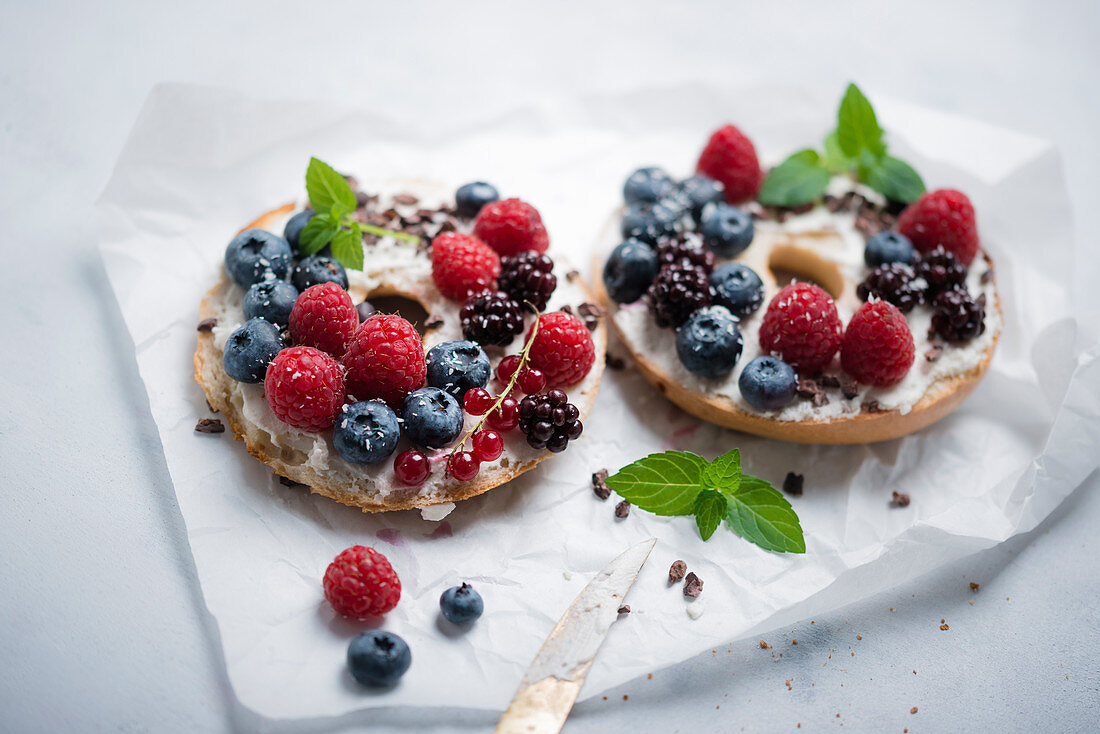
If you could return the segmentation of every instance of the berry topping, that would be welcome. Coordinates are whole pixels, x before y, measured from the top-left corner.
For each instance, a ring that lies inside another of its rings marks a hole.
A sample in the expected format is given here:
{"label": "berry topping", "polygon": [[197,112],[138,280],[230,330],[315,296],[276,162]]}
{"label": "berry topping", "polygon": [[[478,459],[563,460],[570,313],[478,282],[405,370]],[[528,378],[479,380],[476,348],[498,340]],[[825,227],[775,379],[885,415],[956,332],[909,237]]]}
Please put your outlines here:
{"label": "berry topping", "polygon": [[513,256],[528,249],[541,253],[547,250],[549,243],[548,235],[539,213],[534,207],[519,199],[513,198],[488,203],[478,214],[474,224],[473,234],[491,247],[502,256]]}
{"label": "berry topping", "polygon": [[391,455],[394,451],[400,437],[400,428],[397,416],[391,408],[379,401],[361,401],[343,407],[342,412],[337,418],[333,433],[333,443],[338,454],[348,462],[358,464],[377,464]]}
{"label": "berry topping", "polygon": [[264,391],[269,405],[276,416],[285,423],[301,430],[315,432],[331,428],[341,410],[346,398],[344,374],[341,365],[329,355],[317,349],[305,345],[282,350],[268,366],[264,382]]}
{"label": "berry topping", "polygon": [[315,347],[336,357],[341,357],[359,325],[358,312],[346,290],[334,283],[323,283],[307,288],[297,299],[291,312],[289,321],[290,331],[295,344]]}
{"label": "berry topping", "polygon": [[663,170],[657,167],[646,167],[637,169],[626,179],[623,189],[623,197],[628,204],[639,203],[654,203],[668,196],[673,190],[675,185],[671,177]]}
{"label": "berry topping", "polygon": [[401,593],[401,584],[396,573],[385,556],[372,548],[354,545],[339,553],[327,568],[323,580],[324,595],[337,613],[350,619],[362,620],[391,611],[398,603]]}
{"label": "berry topping", "polygon": [[277,326],[263,319],[254,318],[247,321],[233,332],[226,341],[223,354],[223,366],[228,376],[237,381],[247,383],[258,383],[262,381],[269,363],[273,360],[283,347],[282,337]]}
{"label": "berry topping", "polygon": [[755,409],[764,411],[781,409],[790,403],[795,396],[798,382],[797,377],[792,367],[780,359],[769,355],[755,357],[743,369],[738,381],[739,388],[744,399]]}
{"label": "berry topping", "polygon": [[480,463],[476,457],[469,451],[459,451],[449,456],[447,460],[447,473],[451,476],[460,481],[469,481],[476,477],[480,468]]}
{"label": "berry topping", "polygon": [[519,422],[518,409],[518,404],[514,397],[505,397],[501,401],[498,407],[490,412],[486,420],[487,425],[504,432],[507,432],[515,429]]}
{"label": "berry topping", "polygon": [[465,184],[459,187],[456,192],[456,209],[459,216],[468,219],[476,217],[483,207],[488,204],[497,201],[500,197],[496,188],[488,183],[479,181]]}
{"label": "berry topping", "polygon": [[712,296],[707,272],[704,268],[681,264],[665,265],[647,291],[650,309],[658,326],[664,328],[680,326],[692,313],[711,304]]}
{"label": "berry topping", "polygon": [[908,264],[913,264],[916,254],[915,249],[910,241],[905,236],[893,231],[887,230],[874,235],[867,240],[864,255],[864,261],[867,266],[872,268],[885,264],[897,262]]}
{"label": "berry topping", "polygon": [[658,247],[658,263],[661,268],[670,265],[694,266],[702,268],[708,276],[713,269],[715,258],[714,253],[707,249],[687,242],[665,242]]}
{"label": "berry topping", "polygon": [[568,402],[566,394],[558,389],[553,389],[542,395],[525,397],[519,406],[520,428],[527,438],[528,444],[537,449],[548,449],[557,454],[566,449],[569,441],[579,438],[583,429],[576,406]]}
{"label": "berry topping", "polygon": [[628,239],[613,250],[605,263],[603,271],[603,281],[609,296],[618,303],[632,303],[643,295],[656,276],[659,268],[657,253],[649,244],[636,239]]}
{"label": "berry topping", "polygon": [[461,586],[453,587],[444,591],[440,598],[440,609],[443,616],[452,623],[458,625],[469,625],[482,615],[484,607],[482,596],[467,583],[463,583]]}
{"label": "berry topping", "polygon": [[477,342],[466,340],[456,340],[439,344],[429,350],[426,356],[426,370],[427,384],[445,390],[460,401],[470,388],[480,388],[486,386],[491,373],[491,368],[489,358]]}
{"label": "berry topping", "polygon": [[979,242],[974,208],[967,196],[958,191],[947,188],[924,193],[916,202],[909,205],[899,216],[897,225],[898,231],[909,239],[917,250],[923,253],[929,252],[940,245],[957,256],[961,263],[968,266],[978,252]]}
{"label": "berry topping", "polygon": [[399,483],[408,486],[418,486],[424,482],[430,474],[430,463],[426,455],[419,451],[407,450],[397,455],[394,461],[394,470],[395,476]]}
{"label": "berry topping", "polygon": [[280,327],[286,327],[289,323],[291,312],[299,293],[295,287],[285,281],[279,280],[268,280],[253,284],[246,293],[243,300],[243,309],[246,319],[261,318]]}
{"label": "berry topping", "polygon": [[738,255],[750,245],[754,236],[754,226],[751,216],[739,208],[726,204],[718,204],[706,208],[702,215],[701,231],[705,245],[719,256],[729,258]]}
{"label": "berry topping", "polygon": [[927,283],[928,297],[964,284],[968,273],[968,268],[959,262],[958,258],[951,252],[941,247],[937,247],[930,251],[916,256],[914,267],[915,274]]}
{"label": "berry topping", "polygon": [[503,437],[499,431],[491,429],[485,429],[475,432],[472,437],[473,451],[476,458],[482,462],[490,462],[494,461],[500,457],[503,451]]}
{"label": "berry topping", "polygon": [[342,359],[347,371],[348,391],[358,399],[381,399],[393,408],[400,407],[406,395],[424,384],[426,370],[422,343],[414,327],[405,319],[396,315],[376,314],[361,324],[354,334]]}
{"label": "berry topping", "polygon": [[682,181],[679,187],[689,206],[693,217],[698,222],[706,205],[712,203],[718,204],[724,202],[724,188],[721,183],[704,175],[696,174]]}
{"label": "berry topping", "polygon": [[496,376],[499,382],[503,385],[509,382],[522,362],[520,355],[510,355],[501,359],[496,369]]}
{"label": "berry topping", "polygon": [[483,388],[474,388],[466,392],[463,405],[466,412],[472,415],[478,416],[483,415],[492,407],[494,400],[487,390]]}
{"label": "berry topping", "polygon": [[857,295],[861,300],[866,301],[873,297],[886,300],[898,307],[903,313],[907,313],[923,301],[926,285],[923,280],[918,279],[913,268],[905,263],[887,263],[874,268],[857,287]]}
{"label": "berry topping", "polygon": [[765,353],[776,354],[801,374],[813,375],[828,365],[840,346],[843,328],[833,300],[830,295],[818,286],[807,283],[792,283],[779,291],[769,304],[760,327],[760,346]]}
{"label": "berry topping", "polygon": [[687,370],[699,376],[711,378],[726,375],[734,368],[741,354],[743,343],[737,320],[724,306],[710,306],[693,312],[677,331],[676,342],[677,353],[681,362]]}
{"label": "berry topping", "polygon": [[402,415],[406,436],[416,445],[431,448],[439,448],[449,445],[458,437],[463,425],[463,412],[457,400],[450,394],[436,387],[425,387],[411,393],[405,398],[402,408]]}
{"label": "berry topping", "polygon": [[494,250],[476,237],[452,232],[439,234],[432,242],[431,255],[433,280],[443,295],[453,300],[464,301],[472,294],[494,287],[501,270],[500,257]]}
{"label": "berry topping", "polygon": [[375,307],[368,301],[365,300],[356,306],[360,322],[365,321],[376,313]]}
{"label": "berry topping", "polygon": [[539,311],[543,311],[557,285],[557,277],[552,273],[554,262],[548,255],[527,251],[503,260],[501,264],[501,273],[499,279],[499,289],[507,293],[512,299],[521,304],[530,303]]}
{"label": "berry topping", "polygon": [[748,267],[739,263],[728,263],[716,269],[710,276],[709,281],[713,291],[713,299],[715,303],[726,307],[735,317],[744,318],[759,310],[764,298],[764,289],[762,281],[755,271]]}
{"label": "berry topping", "polygon": [[697,164],[697,172],[723,183],[726,201],[732,204],[737,204],[755,197],[763,181],[763,175],[753,143],[733,125],[726,125],[713,133],[701,154]]}
{"label": "berry topping", "polygon": [[297,253],[299,248],[299,238],[302,231],[315,214],[314,210],[307,208],[290,217],[284,229],[284,237],[295,253]]}
{"label": "berry topping", "polygon": [[915,350],[913,338],[904,315],[892,304],[886,301],[873,301],[865,304],[852,316],[844,335],[841,350],[841,362],[844,370],[860,383],[881,387],[890,386],[902,380],[914,362]]}
{"label": "berry topping", "polygon": [[333,283],[344,289],[348,289],[349,283],[345,268],[332,257],[318,253],[307,257],[298,262],[294,267],[291,279],[295,287],[301,292],[315,285],[323,283]]}
{"label": "berry topping", "polygon": [[517,381],[517,385],[522,393],[527,394],[536,394],[541,392],[545,389],[547,381],[545,376],[540,370],[533,368],[524,368]]}
{"label": "berry topping", "polygon": [[933,302],[932,330],[946,340],[952,342],[966,341],[982,334],[985,329],[984,315],[985,300],[983,296],[975,300],[964,289],[951,289],[939,293]]}
{"label": "berry topping", "polygon": [[411,665],[411,653],[407,644],[401,637],[391,632],[375,630],[360,633],[352,639],[348,649],[347,660],[348,668],[354,678],[361,684],[374,687],[387,687],[395,685]]}
{"label": "berry topping", "polygon": [[226,271],[234,282],[245,289],[258,281],[276,279],[286,279],[290,271],[292,254],[290,246],[286,239],[261,229],[249,229],[237,235],[227,246],[224,258]]}
{"label": "berry topping", "polygon": [[486,345],[506,346],[512,342],[515,336],[523,332],[523,312],[521,306],[502,291],[484,291],[471,297],[461,309],[460,316],[463,334],[468,339]]}
{"label": "berry topping", "polygon": [[677,234],[681,229],[685,210],[667,199],[654,204],[632,204],[622,216],[620,230],[624,238],[635,238],[653,244],[659,240]]}
{"label": "berry topping", "polygon": [[[543,373],[550,386],[568,386],[580,383],[589,372],[595,361],[595,348],[590,332],[578,318],[568,313],[558,311],[539,315],[537,332],[529,352],[529,365]],[[527,338],[531,339],[532,326]]]}

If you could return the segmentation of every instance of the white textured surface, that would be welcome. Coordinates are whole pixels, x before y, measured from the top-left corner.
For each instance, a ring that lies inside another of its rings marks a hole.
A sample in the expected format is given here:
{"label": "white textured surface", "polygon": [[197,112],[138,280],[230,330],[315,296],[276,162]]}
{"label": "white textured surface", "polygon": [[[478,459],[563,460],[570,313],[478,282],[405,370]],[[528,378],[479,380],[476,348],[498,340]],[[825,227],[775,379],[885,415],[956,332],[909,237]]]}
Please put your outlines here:
{"label": "white textured surface", "polygon": [[[768,80],[840,84],[854,76],[867,88],[1024,129],[1062,144],[1072,198],[1083,213],[1097,200],[1097,49],[1088,39],[1098,20],[1093,4],[1000,4],[995,14],[925,3],[903,22],[871,3],[816,9],[684,10],[665,4],[604,12],[579,3],[532,20],[534,40],[512,32],[516,14],[468,12],[463,26],[411,6],[326,13],[294,7],[136,4],[129,9],[41,4],[0,10],[3,178],[4,254],[39,253],[54,267],[57,298],[30,306],[23,282],[7,291],[10,351],[0,372],[5,397],[0,410],[0,456],[5,488],[0,515],[0,616],[10,673],[0,679],[0,728],[29,731],[256,729],[260,722],[235,708],[197,591],[180,521],[126,337],[92,245],[90,207],[151,84],[168,79],[227,84],[263,95],[349,97],[459,118],[550,95],[631,88],[644,80]],[[800,645],[764,650],[747,642],[626,685],[619,694],[581,704],[566,731],[683,730],[817,730],[843,723],[848,731],[1052,728],[1087,732],[1095,722],[1100,644],[1093,622],[1100,581],[1094,536],[1100,516],[1100,482],[1095,474],[1039,530],[833,616],[791,625]],[[370,724],[373,730],[486,730],[488,716],[453,712],[385,711],[309,727],[313,730]],[[469,105],[471,81],[489,46],[508,61],[494,68],[506,93],[479,96],[478,110]],[[1079,228],[1083,253],[1077,283],[1097,275],[1094,232]],[[661,104],[640,98],[636,127],[661,123]],[[332,40],[333,15],[350,34],[345,44]],[[976,596],[965,587],[968,579],[983,583]],[[974,145],[975,158],[997,155]]]}

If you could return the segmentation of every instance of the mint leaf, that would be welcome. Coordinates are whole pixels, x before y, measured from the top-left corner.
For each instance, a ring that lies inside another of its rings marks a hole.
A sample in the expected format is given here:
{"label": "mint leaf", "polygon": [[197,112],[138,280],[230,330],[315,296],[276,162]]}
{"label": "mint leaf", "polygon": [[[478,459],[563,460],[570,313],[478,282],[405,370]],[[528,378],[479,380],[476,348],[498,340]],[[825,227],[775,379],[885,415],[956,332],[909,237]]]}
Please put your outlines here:
{"label": "mint leaf", "polygon": [[830,172],[822,164],[819,154],[815,151],[807,149],[793,154],[770,172],[759,193],[758,199],[762,204],[789,207],[812,202],[823,194],[831,178]]}
{"label": "mint leaf", "polygon": [[848,157],[857,158],[862,151],[868,151],[877,156],[883,155],[886,149],[883,140],[883,130],[879,125],[873,107],[856,85],[852,83],[848,87],[838,110],[837,141],[842,152]]}
{"label": "mint leaf", "polygon": [[312,208],[318,212],[329,212],[337,203],[345,208],[347,212],[355,211],[356,205],[356,198],[354,193],[344,177],[327,164],[312,156],[306,172],[306,187]]}
{"label": "mint leaf", "polygon": [[803,532],[796,514],[788,501],[766,481],[749,475],[743,475],[740,488],[736,493],[726,496],[728,506],[725,520],[727,527],[736,534],[768,551],[779,552],[805,553],[805,542]]}
{"label": "mint leaf", "polygon": [[891,199],[907,204],[916,200],[925,190],[925,185],[919,174],[907,163],[891,156],[887,155],[878,160],[878,164],[870,168],[862,180],[871,188]]}
{"label": "mint leaf", "polygon": [[695,500],[704,488],[701,484],[703,473],[707,466],[706,459],[689,452],[668,451],[647,456],[624,467],[606,479],[607,485],[619,495],[643,510],[664,516],[692,514]]}
{"label": "mint leaf", "polygon": [[332,256],[346,268],[362,271],[364,262],[364,254],[362,236],[356,227],[351,229],[340,229],[331,240]]}
{"label": "mint leaf", "polygon": [[703,482],[706,486],[729,493],[736,491],[740,484],[742,471],[741,466],[739,449],[734,449],[713,460],[705,469],[703,475]]}
{"label": "mint leaf", "polygon": [[843,152],[840,147],[836,132],[835,130],[824,139],[824,155],[822,161],[822,165],[831,172],[837,174],[842,174],[850,172],[855,166],[854,160]]}
{"label": "mint leaf", "polygon": [[338,224],[327,214],[317,214],[306,224],[299,236],[299,252],[303,255],[310,255],[319,251],[329,244],[339,230]]}
{"label": "mint leaf", "polygon": [[727,511],[727,499],[722,493],[714,489],[706,489],[699,493],[694,502],[694,512],[698,528],[704,541],[708,540],[719,526]]}

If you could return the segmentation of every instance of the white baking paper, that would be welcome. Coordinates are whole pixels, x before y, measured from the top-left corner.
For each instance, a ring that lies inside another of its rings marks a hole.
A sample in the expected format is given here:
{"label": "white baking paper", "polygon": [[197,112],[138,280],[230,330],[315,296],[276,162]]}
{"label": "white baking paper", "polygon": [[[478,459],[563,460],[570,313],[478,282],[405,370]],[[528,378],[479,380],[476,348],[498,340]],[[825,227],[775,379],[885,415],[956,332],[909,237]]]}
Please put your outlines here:
{"label": "white baking paper", "polygon": [[[915,436],[865,447],[802,447],[760,439],[702,424],[664,400],[634,372],[608,372],[583,438],[563,454],[508,485],[461,504],[442,523],[424,521],[417,511],[372,515],[281,485],[231,437],[195,434],[196,419],[209,415],[191,372],[199,299],[218,277],[224,245],[238,228],[272,206],[302,196],[302,176],[310,154],[365,178],[422,177],[453,185],[482,178],[539,206],[556,249],[587,267],[598,230],[619,198],[622,178],[638,164],[658,164],[686,175],[710,129],[734,120],[755,139],[766,161],[822,139],[841,90],[677,88],[559,101],[485,120],[450,115],[416,119],[314,104],[254,100],[234,93],[186,86],[157,87],[140,116],[98,207],[103,257],[129,329],[187,529],[206,603],[218,624],[230,680],[242,704],[265,717],[307,719],[378,706],[455,706],[502,710],[555,621],[593,574],[627,546],[654,535],[657,545],[628,599],[633,612],[614,625],[582,693],[589,696],[722,643],[814,615],[887,588],[1036,526],[1099,462],[1100,352],[1075,321],[1069,292],[1073,262],[1070,215],[1056,151],[1045,141],[874,96],[895,150],[915,164],[931,187],[952,186],[968,192],[976,206],[984,242],[995,258],[1007,325],[989,374],[956,414]],[[636,510],[622,521],[590,492],[590,474],[666,448],[689,449],[710,457],[740,446],[747,471],[779,484],[789,469],[805,475],[805,495],[792,501],[805,528],[808,551],[802,556],[769,554],[721,529],[703,543],[690,518],[658,518]],[[404,584],[403,600],[381,623],[410,642],[413,666],[397,688],[379,693],[356,686],[345,670],[345,647],[362,626],[336,618],[322,597],[320,577],[335,553],[354,543],[373,545],[390,557]],[[439,593],[465,579],[485,596],[486,615],[462,633],[438,620]],[[693,618],[679,589],[666,584],[668,565],[680,557],[705,581],[703,614]],[[888,505],[894,489],[913,497],[905,510]]]}

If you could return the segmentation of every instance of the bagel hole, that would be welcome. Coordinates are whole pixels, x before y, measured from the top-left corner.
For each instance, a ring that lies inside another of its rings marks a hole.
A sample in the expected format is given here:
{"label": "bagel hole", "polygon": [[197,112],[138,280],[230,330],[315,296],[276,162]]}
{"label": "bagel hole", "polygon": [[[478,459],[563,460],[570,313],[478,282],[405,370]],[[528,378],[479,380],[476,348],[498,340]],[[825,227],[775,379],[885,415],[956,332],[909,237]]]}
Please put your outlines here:
{"label": "bagel hole", "polygon": [[837,264],[824,258],[813,250],[793,244],[779,244],[774,247],[768,259],[768,268],[780,288],[794,282],[807,282],[821,287],[835,299],[839,299],[844,291],[844,278]]}
{"label": "bagel hole", "polygon": [[368,294],[367,299],[378,313],[398,315],[410,322],[422,338],[425,334],[426,330],[425,326],[428,320],[428,312],[422,303],[414,298],[392,293],[379,293],[377,294]]}

